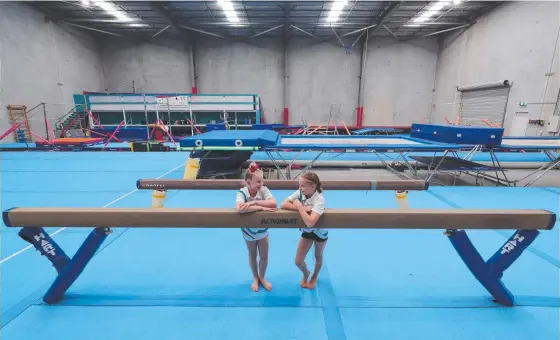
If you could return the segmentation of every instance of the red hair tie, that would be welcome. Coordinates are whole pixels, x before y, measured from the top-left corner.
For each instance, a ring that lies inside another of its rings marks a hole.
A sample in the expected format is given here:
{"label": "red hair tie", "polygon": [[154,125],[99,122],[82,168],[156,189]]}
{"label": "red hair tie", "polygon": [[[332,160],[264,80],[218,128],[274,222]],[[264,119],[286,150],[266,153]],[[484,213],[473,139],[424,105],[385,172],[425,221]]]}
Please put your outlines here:
{"label": "red hair tie", "polygon": [[250,166],[249,170],[252,174],[253,173],[257,170],[259,169],[259,168],[258,164],[254,163],[253,162]]}

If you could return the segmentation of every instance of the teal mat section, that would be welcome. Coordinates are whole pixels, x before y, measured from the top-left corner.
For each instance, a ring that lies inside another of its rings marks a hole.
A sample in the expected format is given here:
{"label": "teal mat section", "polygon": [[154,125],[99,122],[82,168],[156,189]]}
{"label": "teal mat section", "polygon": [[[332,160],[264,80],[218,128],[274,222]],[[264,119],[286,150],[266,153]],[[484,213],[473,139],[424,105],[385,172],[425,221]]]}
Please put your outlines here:
{"label": "teal mat section", "polygon": [[[441,230],[332,230],[324,255],[325,263],[317,289],[311,291],[299,288],[300,273],[293,263],[300,234],[297,230],[271,230],[268,276],[273,285],[273,291],[250,292],[251,274],[247,262],[247,251],[239,229],[115,229],[61,303],[54,306],[43,305],[41,298],[55,276],[55,268],[17,236],[17,230],[1,226],[2,339],[125,339],[323,339],[522,339],[555,340],[559,338],[560,270],[554,261],[558,261],[558,225],[551,231],[543,231],[535,243],[504,273],[503,282],[516,295],[519,306],[512,308],[497,306],[464,265]],[[132,207],[150,207],[151,191],[136,191],[136,180],[143,177],[182,178],[186,153],[2,153],[2,210],[13,206]],[[427,192],[409,192],[410,208],[538,208],[558,212],[558,188],[505,188],[433,187]],[[325,191],[327,208],[397,208],[393,192],[372,191]],[[182,191],[168,191],[167,207],[233,207],[236,190]],[[511,232],[481,230],[468,233],[484,258],[489,258],[505,241]],[[54,238],[71,256],[91,230],[49,228],[49,233],[57,232]],[[292,191],[272,191],[279,202]],[[314,266],[311,254],[307,259],[309,265]]]}

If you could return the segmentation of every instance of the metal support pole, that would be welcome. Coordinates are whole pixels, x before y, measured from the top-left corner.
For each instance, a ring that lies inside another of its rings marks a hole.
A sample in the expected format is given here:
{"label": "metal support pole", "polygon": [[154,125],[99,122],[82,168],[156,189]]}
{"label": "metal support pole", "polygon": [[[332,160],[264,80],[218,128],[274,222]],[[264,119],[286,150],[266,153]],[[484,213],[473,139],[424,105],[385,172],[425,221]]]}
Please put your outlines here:
{"label": "metal support pole", "polygon": [[[195,49],[195,41],[194,37],[191,37],[188,42],[189,44],[189,58],[191,73],[190,71],[192,88],[197,89],[197,75],[196,70]],[[197,92],[198,94],[198,89]]]}
{"label": "metal support pole", "polygon": [[284,33],[283,46],[284,50],[283,57],[283,76],[284,80],[283,85],[283,125],[289,125],[289,95],[288,91],[289,81],[289,70],[288,72],[289,64],[289,58],[288,53],[289,45],[289,37],[290,27],[288,23],[288,18],[291,6],[289,2],[284,2]]}
{"label": "metal support pole", "polygon": [[120,37],[125,37],[122,35],[118,34],[102,30],[90,27],[77,24],[70,23],[65,21],[61,21],[61,23],[63,23],[69,26],[77,27],[80,28],[93,31],[110,35]]}
{"label": "metal support pole", "polygon": [[45,103],[42,103],[42,106],[44,115],[45,125],[46,133],[46,137],[49,141],[50,139],[50,135],[48,119],[47,114]]}
{"label": "metal support pole", "polygon": [[267,33],[278,29],[284,26],[284,24],[282,24],[269,29],[263,31],[255,34],[249,37],[249,39],[251,39]]}
{"label": "metal support pole", "polygon": [[362,50],[360,62],[359,84],[358,91],[358,102],[356,116],[356,125],[359,129],[363,124],[363,92],[365,79],[364,75],[364,71],[366,66],[367,54],[367,45],[369,37],[369,33],[366,29],[366,39],[362,43]]}
{"label": "metal support pole", "polygon": [[294,25],[289,25],[293,28],[301,32],[310,36],[311,37],[320,41],[322,41],[322,39],[320,39],[320,38],[316,36],[311,33],[307,32],[307,31],[300,28]]}
{"label": "metal support pole", "polygon": [[152,38],[153,39],[171,27],[171,25],[168,25],[153,35]]}
{"label": "metal support pole", "polygon": [[455,30],[470,26],[472,25],[470,24],[464,24],[466,25],[462,25],[455,27],[443,30],[435,32],[421,36],[421,38],[427,37],[440,34],[443,33]]}
{"label": "metal support pole", "polygon": [[357,33],[362,31],[369,30],[369,29],[374,27],[378,25],[376,24],[372,24],[374,25],[370,25],[366,27],[365,27],[349,32],[342,35],[340,36],[343,37]]}
{"label": "metal support pole", "polygon": [[181,27],[185,29],[197,32],[203,34],[216,37],[222,39],[227,40],[225,37],[220,35],[202,30],[187,26],[182,25],[178,25]]}

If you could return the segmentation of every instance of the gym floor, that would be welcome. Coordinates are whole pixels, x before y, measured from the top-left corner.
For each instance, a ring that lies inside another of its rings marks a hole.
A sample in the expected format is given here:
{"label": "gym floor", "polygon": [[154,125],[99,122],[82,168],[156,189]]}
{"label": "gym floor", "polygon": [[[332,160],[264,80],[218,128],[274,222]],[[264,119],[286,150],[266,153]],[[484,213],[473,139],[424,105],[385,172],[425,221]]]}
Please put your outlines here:
{"label": "gym floor", "polygon": [[[464,265],[441,230],[332,230],[325,252],[325,262],[317,289],[312,291],[299,288],[300,273],[293,263],[299,235],[297,230],[271,230],[268,278],[274,286],[271,292],[250,290],[251,277],[246,250],[240,231],[235,229],[115,229],[61,302],[50,307],[40,300],[55,276],[55,270],[46,259],[18,237],[18,229],[2,226],[1,255],[2,339],[142,339],[374,339],[523,339],[556,340],[560,338],[559,223],[551,231],[543,231],[533,244],[504,275],[503,282],[516,295],[518,306],[511,308],[497,306]],[[30,206],[105,207],[151,207],[151,192],[135,190],[138,178],[182,178],[186,153],[66,153],[14,152],[1,154],[2,188],[2,209]],[[433,187],[425,192],[409,192],[410,208],[538,208],[559,212],[560,189],[556,187],[507,188],[501,187]],[[325,193],[328,208],[395,208],[396,204],[393,191],[332,191]],[[236,191],[193,191],[169,191],[166,207],[232,207]],[[468,232],[484,259],[490,257],[513,232],[483,230]],[[90,232],[87,228],[48,228],[54,239],[71,256]],[[272,191],[279,202],[288,196],[288,191]],[[373,175],[386,176],[380,170],[360,173],[371,180]],[[313,266],[311,251],[306,261]]]}

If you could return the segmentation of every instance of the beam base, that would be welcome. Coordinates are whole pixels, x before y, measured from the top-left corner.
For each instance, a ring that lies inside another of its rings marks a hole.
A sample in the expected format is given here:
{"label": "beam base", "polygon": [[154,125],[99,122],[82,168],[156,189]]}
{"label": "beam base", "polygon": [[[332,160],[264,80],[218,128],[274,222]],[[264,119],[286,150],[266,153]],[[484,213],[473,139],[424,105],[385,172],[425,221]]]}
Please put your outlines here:
{"label": "beam base", "polygon": [[515,300],[514,296],[505,286],[501,280],[504,272],[523,252],[536,238],[540,232],[533,230],[521,230],[516,232],[489,260],[485,262],[469,238],[464,230],[447,230],[444,234],[448,237],[453,246],[465,264],[474,276],[493,297],[496,302],[502,305],[510,307],[514,306]]}
{"label": "beam base", "polygon": [[89,235],[65,268],[60,273],[55,280],[44,296],[42,300],[48,304],[54,304],[60,301],[65,293],[78,277],[95,254],[111,231],[109,228],[95,228]]}
{"label": "beam base", "polygon": [[35,248],[38,251],[51,262],[59,274],[67,265],[70,259],[60,247],[43,228],[38,228],[24,227],[17,234],[25,241],[32,244]]}

